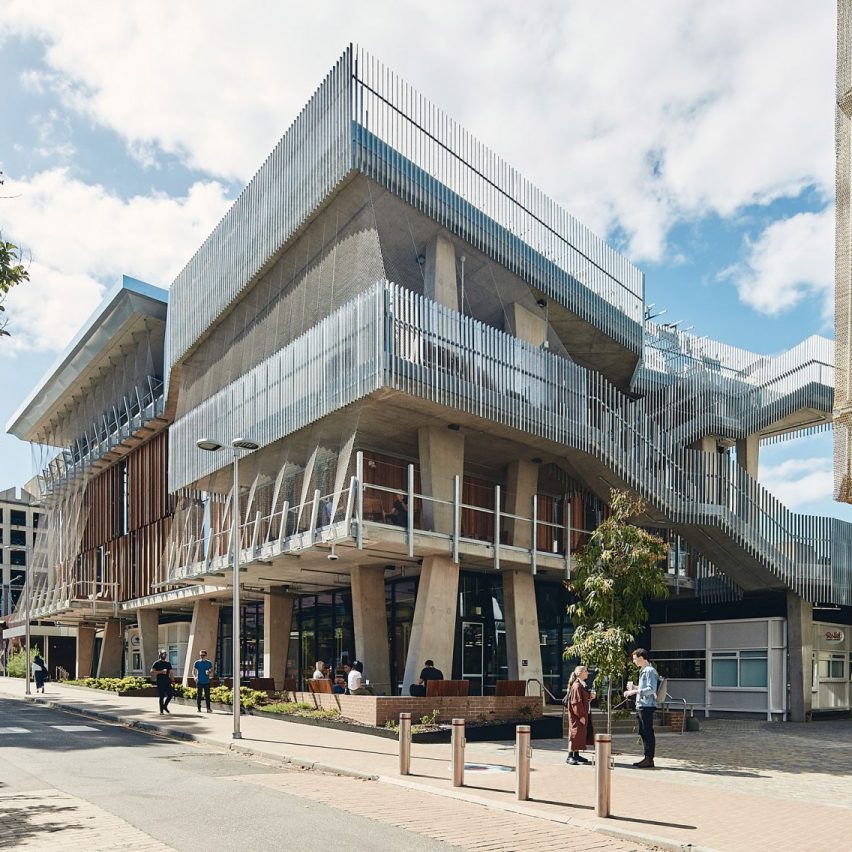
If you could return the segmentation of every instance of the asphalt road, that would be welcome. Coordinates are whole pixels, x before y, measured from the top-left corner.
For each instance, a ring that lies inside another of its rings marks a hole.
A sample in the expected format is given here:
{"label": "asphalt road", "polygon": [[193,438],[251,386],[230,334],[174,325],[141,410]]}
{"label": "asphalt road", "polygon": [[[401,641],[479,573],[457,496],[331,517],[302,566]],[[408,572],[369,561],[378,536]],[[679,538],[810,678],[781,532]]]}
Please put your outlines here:
{"label": "asphalt road", "polygon": [[[0,699],[0,803],[27,802],[0,811],[0,846],[13,849],[16,837],[3,834],[3,820],[30,844],[40,840],[44,848],[63,848],[63,838],[55,820],[50,830],[40,825],[48,806],[39,807],[38,798],[49,799],[42,791],[57,790],[95,806],[176,850],[219,849],[330,850],[337,846],[351,850],[400,850],[448,852],[456,847],[273,789],[236,780],[249,775],[292,774],[297,770],[271,768],[255,761],[194,744],[183,744],[32,704]],[[303,782],[309,790],[313,773],[301,772]],[[338,779],[343,796],[351,779]],[[107,846],[87,845],[92,852]]]}

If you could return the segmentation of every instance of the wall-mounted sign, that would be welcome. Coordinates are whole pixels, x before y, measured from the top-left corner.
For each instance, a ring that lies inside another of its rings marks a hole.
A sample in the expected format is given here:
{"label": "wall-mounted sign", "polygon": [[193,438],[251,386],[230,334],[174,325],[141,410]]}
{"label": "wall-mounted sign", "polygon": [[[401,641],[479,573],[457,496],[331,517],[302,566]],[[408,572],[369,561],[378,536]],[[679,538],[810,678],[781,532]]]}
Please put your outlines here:
{"label": "wall-mounted sign", "polygon": [[133,634],[130,641],[133,648],[140,646],[140,636],[137,634]]}
{"label": "wall-mounted sign", "polygon": [[840,643],[844,641],[845,636],[844,631],[840,629],[832,628],[824,631],[823,637],[825,642],[830,643]]}

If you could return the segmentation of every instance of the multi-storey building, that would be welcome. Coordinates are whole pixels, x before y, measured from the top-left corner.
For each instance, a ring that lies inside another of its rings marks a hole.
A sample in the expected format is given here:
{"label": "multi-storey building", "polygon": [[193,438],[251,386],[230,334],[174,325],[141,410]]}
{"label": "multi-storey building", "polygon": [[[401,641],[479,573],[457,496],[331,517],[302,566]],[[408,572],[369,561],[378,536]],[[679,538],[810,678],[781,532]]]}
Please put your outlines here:
{"label": "multi-storey building", "polygon": [[[136,623],[145,653],[159,625],[184,619],[186,644],[174,637],[178,662],[214,647],[220,674],[231,675],[229,588],[234,514],[238,514],[241,584],[249,599],[241,611],[242,676],[301,677],[318,660],[360,659],[378,692],[407,691],[427,658],[482,693],[504,678],[538,681],[556,693],[568,679],[562,651],[572,632],[565,611],[572,556],[605,513],[611,488],[625,488],[645,499],[647,510],[637,521],[659,531],[669,542],[670,599],[654,607],[647,639],[671,675],[671,691],[705,709],[805,718],[824,654],[846,693],[827,676],[826,704],[847,704],[851,646],[839,622],[850,624],[852,533],[847,523],[790,513],[756,481],[759,444],[830,424],[834,356],[830,342],[815,337],[779,357],[762,356],[646,322],[643,273],[362,50],[348,49],[233,206],[176,279],[169,294],[164,407],[169,426],[168,483],[174,514],[157,576],[115,595],[112,618]],[[238,488],[233,487],[230,445],[242,437],[259,447],[240,456]],[[816,639],[842,635],[827,651]]]}
{"label": "multi-storey building", "polygon": [[[165,477],[168,442],[163,395],[163,353],[167,293],[126,277],[108,296],[9,422],[8,431],[32,444],[40,461],[37,481],[41,492],[41,515],[33,554],[30,619],[55,625],[52,630],[73,632],[76,647],[63,668],[82,677],[92,674],[118,675],[124,666],[125,629],[119,603],[150,591],[169,532],[171,505]],[[19,631],[26,612],[23,600],[12,617],[13,629]]]}

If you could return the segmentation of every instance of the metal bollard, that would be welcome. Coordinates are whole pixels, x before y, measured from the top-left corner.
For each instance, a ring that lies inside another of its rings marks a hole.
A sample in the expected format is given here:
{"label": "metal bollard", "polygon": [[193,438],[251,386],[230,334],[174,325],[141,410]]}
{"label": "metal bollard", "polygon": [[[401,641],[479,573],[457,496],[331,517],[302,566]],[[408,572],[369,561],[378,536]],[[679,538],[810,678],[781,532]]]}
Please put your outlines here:
{"label": "metal bollard", "polygon": [[464,786],[464,772],[465,760],[464,756],[465,744],[465,720],[453,718],[451,723],[452,763],[453,787],[459,787]]}
{"label": "metal bollard", "polygon": [[531,729],[529,725],[516,725],[516,791],[517,799],[525,801],[529,799],[531,751],[530,743]]}
{"label": "metal bollard", "polygon": [[609,817],[611,808],[611,759],[612,739],[610,734],[595,734],[595,747],[596,797],[596,817]]}
{"label": "metal bollard", "polygon": [[411,742],[411,712],[401,712],[399,718],[399,771],[400,775],[410,775]]}

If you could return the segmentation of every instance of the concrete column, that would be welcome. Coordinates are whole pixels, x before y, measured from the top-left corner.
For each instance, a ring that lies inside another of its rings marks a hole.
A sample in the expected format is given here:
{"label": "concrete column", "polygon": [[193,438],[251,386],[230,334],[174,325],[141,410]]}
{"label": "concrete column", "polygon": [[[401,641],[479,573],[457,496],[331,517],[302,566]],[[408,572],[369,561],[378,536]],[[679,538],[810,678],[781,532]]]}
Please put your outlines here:
{"label": "concrete column", "polygon": [[379,694],[395,695],[396,691],[390,680],[389,648],[384,578],[384,567],[380,565],[357,565],[352,570],[352,594],[353,620],[356,658],[364,663],[365,675]]}
{"label": "concrete column", "polygon": [[788,680],[790,684],[790,698],[789,715],[790,721],[797,722],[809,721],[812,708],[813,664],[813,606],[791,591],[787,591],[787,602]]}
{"label": "concrete column", "polygon": [[532,574],[527,570],[503,570],[503,581],[504,615],[506,630],[508,673],[511,680],[526,680],[530,678],[542,679],[542,665],[534,581]]}
{"label": "concrete column", "polygon": [[424,278],[424,293],[427,297],[458,312],[459,302],[456,274],[455,251],[453,243],[445,233],[438,233],[425,249]]}
{"label": "concrete column", "polygon": [[137,613],[137,624],[140,640],[140,651],[142,663],[142,668],[146,676],[157,657],[159,649],[158,631],[159,623],[159,609],[139,609]]}
{"label": "concrete column", "polygon": [[756,479],[758,475],[759,450],[760,446],[759,435],[754,434],[736,442],[736,456],[738,465],[748,473],[752,477]]}
{"label": "concrete column", "polygon": [[459,566],[448,556],[426,556],[423,562],[416,599],[414,616],[404,675],[403,695],[409,695],[409,686],[416,682],[426,659],[432,659],[448,680],[452,677],[453,654],[455,645],[458,595]]}
{"label": "concrete column", "polygon": [[124,634],[122,622],[117,619],[107,619],[104,628],[97,673],[97,677],[121,677],[122,660],[124,649]]}
{"label": "concrete column", "polygon": [[546,339],[547,333],[547,326],[543,316],[529,310],[518,303],[513,303],[508,306],[507,315],[507,329],[509,333],[537,347],[541,346]]}
{"label": "concrete column", "polygon": [[94,627],[89,625],[80,624],[77,628],[76,655],[76,678],[80,678],[91,677],[94,658],[95,635],[96,631]]}
{"label": "concrete column", "polygon": [[[542,666],[534,580],[530,570],[519,570],[503,571],[504,610],[509,678],[515,680],[526,680],[530,678],[542,679]],[[524,460],[516,460],[507,467],[506,508],[508,513],[530,518],[532,513],[532,499],[537,490],[539,467],[535,463]],[[509,541],[517,546],[530,548],[533,544],[532,527],[530,522],[507,520],[506,527],[509,531]]]}
{"label": "concrete column", "polygon": [[219,604],[209,600],[199,600],[194,604],[186,658],[183,665],[183,684],[187,685],[188,678],[192,676],[192,665],[198,657],[201,650],[208,650],[208,659],[214,663],[214,672],[219,672],[221,665],[221,661],[214,659],[216,653],[219,617]]}
{"label": "concrete column", "polygon": [[717,446],[716,437],[713,435],[708,435],[698,439],[688,446],[689,448],[701,451],[707,453],[715,453]]}
{"label": "concrete column", "polygon": [[538,484],[539,465],[525,460],[517,460],[507,465],[506,500],[506,512],[530,520],[518,521],[512,518],[505,518],[503,525],[508,534],[508,542],[519,547],[531,548],[532,542],[532,499],[537,490]]}
{"label": "concrete column", "polygon": [[280,588],[272,588],[269,594],[264,595],[264,664],[263,669],[265,677],[274,679],[277,691],[283,689],[283,680],[286,675],[286,667],[292,621],[294,595],[287,594]]}
{"label": "concrete column", "polygon": [[[422,494],[451,502],[453,498],[453,479],[457,474],[462,480],[464,469],[464,437],[461,432],[442,427],[420,427],[418,434]],[[424,500],[422,508],[422,520],[424,529],[450,534],[453,527],[452,506]]]}

